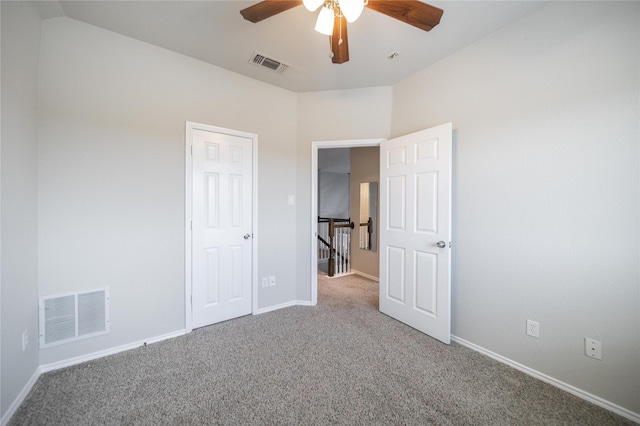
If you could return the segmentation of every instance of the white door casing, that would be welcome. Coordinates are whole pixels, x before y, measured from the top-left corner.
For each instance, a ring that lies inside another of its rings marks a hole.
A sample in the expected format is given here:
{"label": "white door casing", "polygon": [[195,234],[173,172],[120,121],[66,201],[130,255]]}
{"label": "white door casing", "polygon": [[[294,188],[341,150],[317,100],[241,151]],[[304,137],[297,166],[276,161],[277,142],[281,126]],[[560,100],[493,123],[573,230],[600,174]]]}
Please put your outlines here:
{"label": "white door casing", "polygon": [[255,248],[257,244],[255,237],[255,181],[254,174],[257,137],[252,134],[187,122],[187,145],[190,145],[191,173],[187,178],[191,181],[190,196],[191,202],[187,201],[187,221],[191,220],[188,238],[191,247],[187,251],[187,280],[187,330],[212,324],[252,313],[255,303]]}
{"label": "white door casing", "polygon": [[451,179],[452,157],[452,123],[439,126],[383,142],[381,146],[380,167],[380,311],[445,343],[450,344],[451,266]]}

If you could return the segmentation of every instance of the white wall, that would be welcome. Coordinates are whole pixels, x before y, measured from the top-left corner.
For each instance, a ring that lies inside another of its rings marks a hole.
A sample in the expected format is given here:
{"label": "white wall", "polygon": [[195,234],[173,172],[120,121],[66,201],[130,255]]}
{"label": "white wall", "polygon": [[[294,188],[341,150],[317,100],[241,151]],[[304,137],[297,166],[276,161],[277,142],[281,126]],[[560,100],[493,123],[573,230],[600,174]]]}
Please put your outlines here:
{"label": "white wall", "polygon": [[[1,317],[1,414],[3,419],[14,400],[33,376],[39,366],[37,321],[38,311],[37,253],[37,151],[38,61],[41,19],[31,2],[3,2],[1,4],[1,49],[2,55],[1,102],[2,120],[1,142]],[[28,344],[26,351],[22,351],[22,332],[28,331]]]}
{"label": "white wall", "polygon": [[298,200],[297,217],[297,235],[296,244],[298,249],[297,268],[297,300],[311,301],[310,286],[310,273],[311,267],[309,250],[311,239],[311,162],[311,144],[315,141],[333,141],[355,139],[375,139],[388,137],[390,132],[391,102],[392,91],[389,87],[334,91],[301,93],[298,98],[297,183]]}
{"label": "white wall", "polygon": [[259,134],[259,192],[258,221],[259,255],[258,276],[277,275],[277,286],[259,290],[259,308],[294,300],[295,294],[295,269],[289,265],[295,243],[295,208],[287,205],[287,194],[295,194],[296,117],[297,99],[294,93],[252,80],[181,55],[63,17],[44,21],[41,60],[39,172],[39,285],[41,296],[110,286],[111,334],[42,350],[40,363],[45,364],[182,330],[185,326],[184,236],[184,148],[185,120]]}
{"label": "white wall", "polygon": [[[454,210],[453,331],[454,335],[640,414],[639,163],[640,4],[636,2],[560,2],[548,6],[470,46],[394,86],[392,134],[396,136],[450,121],[454,123]],[[583,337],[591,337],[603,342],[603,358],[601,362],[584,356]],[[525,336],[525,319],[540,321],[540,339]]]}
{"label": "white wall", "polygon": [[350,204],[351,212],[351,216],[356,224],[351,242],[351,256],[352,262],[351,266],[353,269],[373,277],[379,277],[379,250],[378,252],[379,243],[379,193],[376,204],[378,208],[375,215],[375,224],[374,222],[375,232],[374,236],[375,242],[375,251],[360,249],[359,244],[360,195],[360,184],[363,182],[374,182],[379,183],[380,169],[379,165],[380,147],[360,147],[351,149],[351,200]]}

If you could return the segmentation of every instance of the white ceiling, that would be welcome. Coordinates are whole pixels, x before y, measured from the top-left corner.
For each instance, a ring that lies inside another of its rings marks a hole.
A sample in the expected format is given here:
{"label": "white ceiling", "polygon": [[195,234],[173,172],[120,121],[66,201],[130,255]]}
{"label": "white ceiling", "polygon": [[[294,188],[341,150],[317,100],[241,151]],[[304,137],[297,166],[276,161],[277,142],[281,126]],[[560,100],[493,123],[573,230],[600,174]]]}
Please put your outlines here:
{"label": "white ceiling", "polygon": [[[433,1],[429,3],[444,10],[441,23],[430,32],[425,32],[387,16],[366,8],[360,18],[348,27],[350,61],[340,65],[330,63],[328,38],[313,30],[317,13],[308,12],[302,5],[255,24],[243,19],[238,11],[259,2],[239,0],[115,1],[74,0],[36,2],[43,18],[66,16],[204,61],[252,78],[296,92],[316,91],[393,85],[397,82],[542,6],[545,2],[533,1]],[[291,65],[282,75],[248,62],[255,50]],[[392,61],[388,56],[396,51],[400,55]]]}

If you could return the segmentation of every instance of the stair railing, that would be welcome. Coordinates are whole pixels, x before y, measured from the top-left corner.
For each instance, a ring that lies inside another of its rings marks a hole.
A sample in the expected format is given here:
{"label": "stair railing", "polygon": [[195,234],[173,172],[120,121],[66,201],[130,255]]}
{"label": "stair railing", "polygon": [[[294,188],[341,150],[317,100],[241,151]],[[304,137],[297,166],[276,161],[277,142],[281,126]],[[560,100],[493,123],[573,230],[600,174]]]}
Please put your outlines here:
{"label": "stair railing", "polygon": [[[351,231],[356,225],[348,219],[327,218],[318,217],[318,231],[319,251],[318,260],[327,259],[324,254],[328,254],[328,276],[331,277],[337,274],[344,274],[350,272],[350,251]],[[326,235],[323,231],[325,225],[322,224],[326,224]]]}

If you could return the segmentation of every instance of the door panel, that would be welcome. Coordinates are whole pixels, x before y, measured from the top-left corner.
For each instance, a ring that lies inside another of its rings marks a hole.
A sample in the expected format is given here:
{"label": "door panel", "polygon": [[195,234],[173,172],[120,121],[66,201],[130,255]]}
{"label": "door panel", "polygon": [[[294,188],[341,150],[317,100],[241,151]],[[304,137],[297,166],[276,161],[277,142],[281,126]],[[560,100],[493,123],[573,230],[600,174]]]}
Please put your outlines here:
{"label": "door panel", "polygon": [[387,208],[388,216],[388,228],[404,232],[405,228],[406,213],[405,209],[406,205],[406,176],[396,176],[388,178],[388,203],[395,207],[391,209]]}
{"label": "door panel", "polygon": [[405,289],[406,285],[405,280],[405,249],[400,247],[395,247],[389,246],[387,249],[387,260],[389,275],[388,273],[389,280],[387,280],[386,293],[387,297],[404,304],[405,299]]}
{"label": "door panel", "polygon": [[436,287],[437,277],[437,257],[431,253],[417,251],[415,254],[415,277],[414,279],[416,283],[424,283],[420,286],[416,286],[416,309],[428,314],[436,315],[437,285]]}
{"label": "door panel", "polygon": [[429,172],[416,175],[416,192],[415,196],[416,206],[416,231],[424,233],[437,233],[437,223],[438,219],[437,214],[437,198],[438,190],[437,173],[433,172]]}
{"label": "door panel", "polygon": [[253,168],[252,161],[253,143],[252,139],[235,135],[199,129],[194,129],[192,133],[193,164],[192,215],[192,327],[197,328],[251,313],[252,305],[251,295],[252,271],[252,174]]}
{"label": "door panel", "polygon": [[[425,130],[381,143],[380,175],[381,213],[380,241],[381,247],[380,282],[380,311],[448,344],[450,340],[450,327],[451,255],[450,251],[451,231],[451,172],[452,124],[447,124]],[[438,247],[439,241],[445,247]]]}

